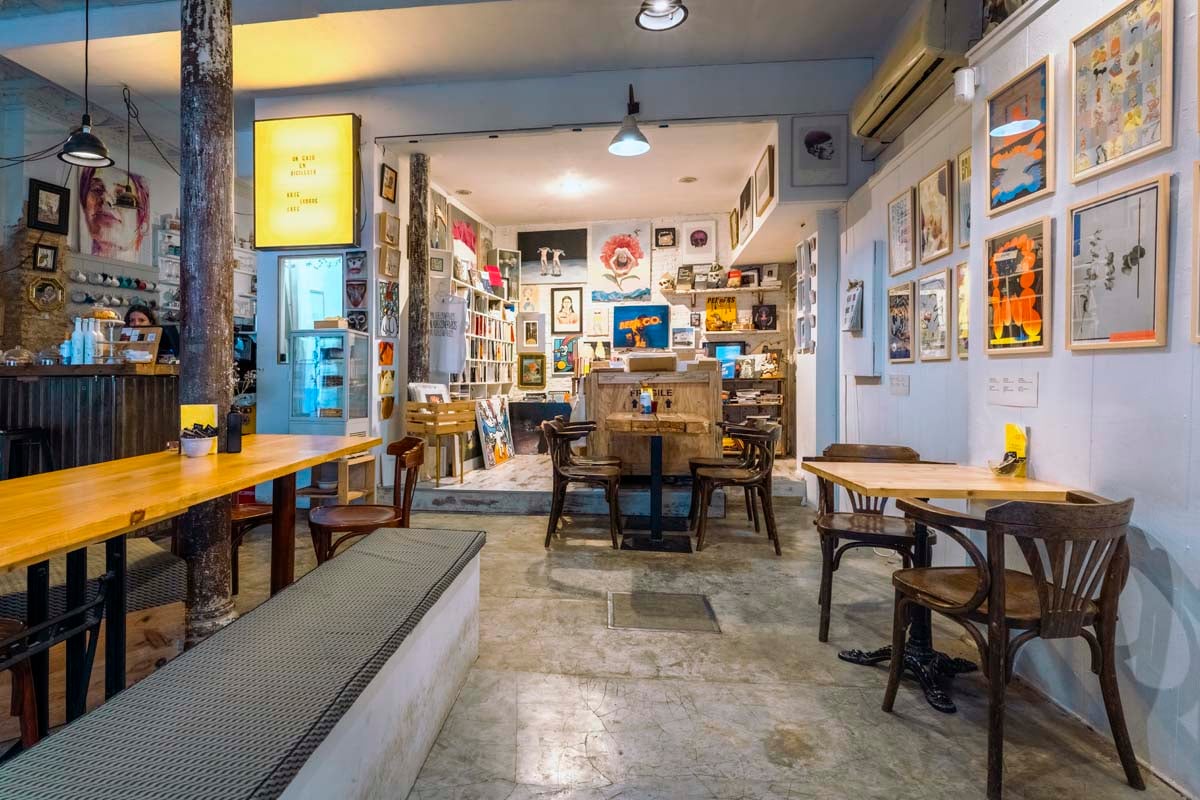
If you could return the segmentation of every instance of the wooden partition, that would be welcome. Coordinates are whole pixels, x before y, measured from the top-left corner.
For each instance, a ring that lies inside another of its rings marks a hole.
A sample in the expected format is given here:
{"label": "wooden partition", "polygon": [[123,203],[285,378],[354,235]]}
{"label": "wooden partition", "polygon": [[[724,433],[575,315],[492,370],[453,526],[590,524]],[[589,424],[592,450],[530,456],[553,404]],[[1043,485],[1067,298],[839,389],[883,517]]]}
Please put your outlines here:
{"label": "wooden partition", "polygon": [[591,447],[596,455],[616,455],[622,459],[625,474],[649,475],[648,437],[610,432],[605,419],[610,413],[634,411],[643,385],[652,388],[661,412],[700,414],[714,423],[709,434],[697,435],[668,435],[663,439],[664,475],[689,475],[688,462],[693,457],[720,457],[720,440],[716,424],[721,418],[721,383],[719,371],[712,369],[697,369],[687,372],[650,372],[628,373],[621,371],[594,370],[586,378],[586,413],[588,419],[596,421],[598,430],[591,436]]}

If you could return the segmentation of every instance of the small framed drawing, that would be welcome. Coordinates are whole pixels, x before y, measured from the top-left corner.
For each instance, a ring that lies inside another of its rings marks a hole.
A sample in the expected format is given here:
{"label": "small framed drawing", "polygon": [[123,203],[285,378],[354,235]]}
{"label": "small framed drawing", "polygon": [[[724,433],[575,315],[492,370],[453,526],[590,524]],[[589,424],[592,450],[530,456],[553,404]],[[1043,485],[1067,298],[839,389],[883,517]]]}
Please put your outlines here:
{"label": "small framed drawing", "polygon": [[775,147],[769,144],[760,159],[755,171],[756,214],[762,215],[775,197],[774,159]]}
{"label": "small framed drawing", "polygon": [[28,228],[67,235],[69,222],[70,190],[64,187],[30,178],[28,190],[26,224]]}
{"label": "small framed drawing", "polygon": [[1067,348],[1080,350],[1166,346],[1167,340],[1168,266],[1170,175],[1165,174],[1072,206],[1069,210],[1069,255]]}
{"label": "small framed drawing", "polygon": [[1054,140],[1053,71],[1051,57],[1046,56],[990,95],[987,101],[987,185],[986,212],[990,216],[1012,209],[1054,192]]}
{"label": "small framed drawing", "polygon": [[967,148],[956,157],[956,176],[955,199],[957,206],[957,219],[958,243],[960,248],[969,248],[970,244],[971,224],[971,190],[972,162],[971,149]]}
{"label": "small framed drawing", "polygon": [[555,334],[579,334],[583,333],[582,319],[583,287],[554,287],[551,291],[551,332]]}
{"label": "small framed drawing", "polygon": [[397,194],[398,172],[393,168],[385,163],[381,164],[380,185],[380,196],[385,200],[389,202],[395,202]]}
{"label": "small framed drawing", "polygon": [[428,251],[429,253],[429,270],[431,274],[443,275],[449,273],[453,264],[453,252],[445,250],[436,250],[432,249]]}
{"label": "small framed drawing", "polygon": [[677,268],[675,288],[676,292],[684,292],[692,290],[694,283],[694,273],[692,265],[682,265]]}
{"label": "small framed drawing", "polygon": [[673,249],[677,247],[677,228],[672,227],[668,228],[655,228],[653,242],[654,249]]}
{"label": "small framed drawing", "polygon": [[64,286],[58,279],[50,277],[39,277],[32,280],[27,289],[27,298],[30,304],[39,312],[45,312],[56,311],[64,306],[66,299],[66,292]]}
{"label": "small framed drawing", "polygon": [[518,313],[517,322],[518,350],[543,352],[545,348],[545,327],[546,315],[539,313],[523,313]]}
{"label": "small framed drawing", "polygon": [[955,267],[955,308],[957,323],[956,346],[958,358],[967,360],[969,352],[970,319],[969,306],[970,294],[968,264],[964,262]]}
{"label": "small framed drawing", "polygon": [[728,218],[729,224],[730,245],[732,249],[736,249],[740,243],[740,224],[739,220],[738,209],[734,208],[730,213]]}
{"label": "small framed drawing", "polygon": [[753,231],[755,218],[754,209],[754,180],[752,175],[747,181],[741,192],[738,209],[739,223],[739,242],[745,242]]}
{"label": "small framed drawing", "polygon": [[43,244],[36,244],[33,253],[33,261],[32,265],[35,270],[54,273],[57,269],[58,248]]}
{"label": "small framed drawing", "polygon": [[682,227],[682,260],[686,263],[709,262],[717,260],[716,222],[711,220],[684,223]]}
{"label": "small framed drawing", "polygon": [[913,232],[913,216],[914,190],[910,187],[890,202],[887,207],[888,225],[888,267],[890,275],[898,275],[915,267],[915,252]]}
{"label": "small framed drawing", "polygon": [[863,325],[862,311],[863,307],[863,281],[850,281],[845,294],[842,312],[841,330],[845,332],[861,332]]}
{"label": "small framed drawing", "polygon": [[942,269],[920,278],[917,284],[916,315],[918,353],[921,361],[945,361],[951,358],[949,334],[950,273],[949,269]]}
{"label": "small framed drawing", "polygon": [[519,389],[545,389],[547,384],[546,373],[546,353],[521,353],[517,355],[518,365],[518,376],[517,384]]}
{"label": "small framed drawing", "polygon": [[397,248],[388,246],[383,246],[377,249],[377,262],[380,275],[384,277],[398,277],[401,257],[401,253]]}
{"label": "small framed drawing", "polygon": [[791,184],[795,187],[834,185],[845,185],[848,180],[848,121],[846,116],[797,116],[792,118],[792,147]]}
{"label": "small framed drawing", "polygon": [[672,348],[683,349],[695,349],[696,345],[696,330],[691,327],[682,327],[678,328],[672,328],[671,335],[671,344]]}
{"label": "small framed drawing", "polygon": [[378,220],[378,237],[382,243],[392,247],[398,246],[400,234],[400,221],[398,217],[384,212],[380,212],[377,216]]}
{"label": "small framed drawing", "polygon": [[887,351],[889,363],[908,363],[914,361],[913,338],[913,282],[907,281],[887,289]]}
{"label": "small framed drawing", "polygon": [[1051,257],[1051,219],[1044,217],[986,238],[984,245],[986,268],[984,286],[986,316],[984,320],[985,352],[989,355],[1025,354],[1050,352],[1050,329],[1052,302]]}
{"label": "small framed drawing", "polygon": [[917,189],[917,240],[920,262],[926,264],[948,254],[954,249],[954,237],[952,205],[951,164],[947,160],[919,182]]}

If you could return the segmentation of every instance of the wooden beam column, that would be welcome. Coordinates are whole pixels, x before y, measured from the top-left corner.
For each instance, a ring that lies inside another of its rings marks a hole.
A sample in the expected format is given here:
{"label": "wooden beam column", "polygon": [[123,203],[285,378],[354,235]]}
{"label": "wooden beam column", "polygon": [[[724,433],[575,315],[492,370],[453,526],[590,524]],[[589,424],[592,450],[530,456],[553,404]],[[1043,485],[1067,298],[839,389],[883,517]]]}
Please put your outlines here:
{"label": "wooden beam column", "polygon": [[[224,424],[233,396],[233,310],[234,174],[231,0],[182,0],[181,5],[181,359],[180,402],[218,405],[219,449],[224,450],[226,442]],[[182,551],[188,563],[187,616],[187,643],[193,645],[233,620],[236,615],[231,597],[230,500],[226,498],[192,508],[181,520]]]}
{"label": "wooden beam column", "polygon": [[409,325],[407,382],[426,382],[429,378],[430,353],[429,320],[430,293],[429,278],[429,213],[428,204],[430,195],[429,158],[426,154],[412,154],[410,158],[409,232],[407,244],[409,263],[408,321]]}

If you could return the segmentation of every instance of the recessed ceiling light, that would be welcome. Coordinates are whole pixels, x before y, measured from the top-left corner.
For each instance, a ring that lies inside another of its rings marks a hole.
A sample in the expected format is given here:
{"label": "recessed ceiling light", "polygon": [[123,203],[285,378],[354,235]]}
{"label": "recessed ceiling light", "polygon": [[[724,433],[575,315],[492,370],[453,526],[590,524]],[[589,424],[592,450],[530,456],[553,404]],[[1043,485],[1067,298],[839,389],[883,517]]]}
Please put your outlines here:
{"label": "recessed ceiling light", "polygon": [[472,194],[472,190],[466,189],[459,189],[455,190],[455,194],[462,196],[468,196]]}
{"label": "recessed ceiling light", "polygon": [[635,22],[639,28],[649,31],[658,32],[669,30],[679,26],[687,19],[688,10],[681,0],[644,0],[635,18]]}
{"label": "recessed ceiling light", "polygon": [[1040,127],[1041,122],[1033,119],[1017,119],[1001,125],[991,130],[990,135],[995,138],[1004,138],[1028,132]]}
{"label": "recessed ceiling light", "polygon": [[687,184],[696,183],[699,179],[693,176],[684,176],[678,179],[678,183]]}

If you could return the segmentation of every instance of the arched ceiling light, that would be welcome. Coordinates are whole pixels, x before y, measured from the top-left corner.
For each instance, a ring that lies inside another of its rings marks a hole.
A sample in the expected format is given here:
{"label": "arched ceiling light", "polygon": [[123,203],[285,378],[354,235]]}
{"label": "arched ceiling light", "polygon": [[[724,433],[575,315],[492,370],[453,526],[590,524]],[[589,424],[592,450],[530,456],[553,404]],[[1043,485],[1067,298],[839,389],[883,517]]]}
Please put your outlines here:
{"label": "arched ceiling light", "polygon": [[990,136],[996,138],[1004,138],[1028,132],[1040,127],[1042,123],[1038,120],[1032,119],[1017,119],[1001,125],[995,128],[990,131]]}
{"label": "arched ceiling light", "polygon": [[95,168],[111,166],[114,162],[108,155],[108,150],[100,139],[91,132],[91,122],[88,90],[89,74],[90,10],[90,0],[85,0],[84,108],[81,127],[72,132],[58,155],[59,159],[70,164]]}
{"label": "arched ceiling light", "polygon": [[624,157],[630,157],[639,156],[648,152],[651,148],[650,144],[638,126],[636,116],[640,109],[640,104],[636,101],[632,84],[629,84],[629,98],[626,115],[619,130],[610,143],[608,150],[611,154]]}
{"label": "arched ceiling light", "polygon": [[638,27],[648,31],[664,31],[672,29],[682,24],[688,16],[688,10],[681,0],[644,0],[635,20]]}

